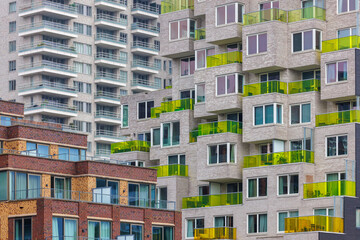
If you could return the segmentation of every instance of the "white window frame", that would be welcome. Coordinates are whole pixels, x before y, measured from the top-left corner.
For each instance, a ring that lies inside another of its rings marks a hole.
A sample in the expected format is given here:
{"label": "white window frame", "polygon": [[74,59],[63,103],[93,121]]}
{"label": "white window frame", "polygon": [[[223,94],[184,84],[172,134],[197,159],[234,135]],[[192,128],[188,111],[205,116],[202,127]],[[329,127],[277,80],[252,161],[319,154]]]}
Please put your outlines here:
{"label": "white window frame", "polygon": [[194,236],[195,234],[195,229],[197,228],[197,224],[196,222],[197,220],[201,220],[201,218],[204,222],[204,228],[205,226],[205,218],[203,217],[197,217],[195,218],[187,218],[185,222],[186,224],[186,228],[185,226],[186,231],[185,235],[185,239],[194,239],[194,237],[188,237],[188,230],[187,232],[188,226],[188,221],[194,221]]}
{"label": "white window frame", "polygon": [[[124,104],[124,105],[122,103],[121,108],[121,128],[129,128],[129,106],[128,104]],[[128,120],[127,118],[128,125],[126,126],[123,125],[123,114],[124,108],[123,106],[127,106],[128,114]]]}
{"label": "white window frame", "polygon": [[358,0],[355,0],[355,4],[358,4],[356,5],[357,9],[349,11],[349,4],[350,6],[349,1],[351,0],[345,0],[343,1],[347,1],[347,5],[348,7],[347,11],[343,12],[339,12],[340,8],[339,7],[339,0],[337,0],[337,13],[338,15],[342,14],[355,12],[359,10],[359,4]]}
{"label": "white window frame", "polygon": [[[346,68],[347,75],[347,77],[349,72],[348,69],[349,67],[348,60],[338,60],[340,61],[330,62],[326,63],[325,66],[325,84],[328,85],[340,83],[349,81],[348,80],[348,79],[341,81],[339,81],[338,76],[338,64],[342,62],[346,62],[347,70]],[[328,65],[333,64],[335,63],[336,65],[336,82],[330,83],[328,83],[327,74],[328,76]]]}
{"label": "white window frame", "polygon": [[[356,33],[356,28],[358,27],[354,26],[356,27],[349,27],[345,28],[337,29],[337,36],[339,39],[339,31],[344,30],[349,30],[350,32],[350,36],[357,36],[355,35]],[[355,30],[355,34],[354,32]]]}
{"label": "white window frame", "polygon": [[[247,50],[246,53],[248,56],[252,56],[260,54],[266,54],[268,50],[268,39],[267,37],[269,36],[266,36],[267,40],[267,44],[266,51],[264,52],[259,53],[259,43],[258,36],[264,34],[268,35],[267,34],[267,32],[262,32],[260,33],[259,33],[247,35],[246,42],[247,46]],[[256,53],[250,54],[249,53],[249,37],[253,37],[251,36],[256,36],[256,43],[257,49]]]}
{"label": "white window frame", "polygon": [[290,217],[290,213],[298,212],[297,213],[299,216],[299,211],[297,210],[289,210],[287,211],[278,211],[277,214],[277,233],[283,233],[286,231],[279,231],[279,225],[280,221],[279,223],[280,217],[278,216],[282,213],[287,213],[287,218]]}
{"label": "white window frame", "polygon": [[[285,174],[279,175],[277,177],[277,196],[295,196],[299,195],[300,187],[300,177],[298,173],[293,173],[289,174]],[[279,189],[280,177],[284,177],[285,175],[287,178],[287,193],[283,194],[281,194],[279,193]],[[296,193],[290,193],[290,189],[291,179],[290,177],[292,176],[296,176],[297,175],[298,177],[298,192]]]}
{"label": "white window frame", "polygon": [[[347,180],[346,172],[342,171],[340,172],[329,172],[325,173],[325,179],[327,179],[327,175],[333,174],[337,174],[338,176],[338,181],[345,180]],[[345,174],[345,179],[341,179],[341,174]]]}
{"label": "white window frame", "polygon": [[[289,106],[289,125],[296,125],[303,124],[307,124],[311,123],[311,102],[307,102],[309,103],[305,103],[293,104]],[[310,104],[310,122],[302,122],[302,113],[303,105],[308,105],[306,104]],[[294,106],[300,106],[299,118],[300,122],[298,123],[291,123],[292,119],[292,107]]]}
{"label": "white window frame", "polygon": [[[342,156],[346,156],[348,155],[348,151],[347,150],[347,154],[343,155],[339,155],[338,153],[339,149],[338,145],[339,143],[338,138],[341,137],[346,136],[348,141],[348,134],[342,134],[338,135],[334,135],[326,136],[325,139],[325,156],[328,158],[330,158]],[[327,146],[328,142],[327,139],[332,137],[336,137],[336,155],[332,156],[328,156],[327,154],[328,144]]]}
{"label": "white window frame", "polygon": [[315,217],[315,210],[324,209],[326,209],[326,216],[329,216],[329,210],[333,210],[335,214],[335,209],[332,207],[320,207],[318,208],[314,208],[313,210],[313,214]]}
{"label": "white window frame", "polygon": [[[195,104],[199,104],[203,104],[206,103],[206,86],[205,82],[201,82],[203,83],[199,83],[195,84]],[[202,102],[200,102],[198,103],[197,96],[198,98],[198,86],[200,85],[204,85],[204,90],[205,88],[204,94],[205,100]]]}
{"label": "white window frame", "polygon": [[[259,196],[259,189],[260,191],[259,184],[259,179],[267,178],[266,179],[268,180],[268,177],[266,176],[261,176],[263,177],[258,177],[248,178],[246,182],[247,186],[247,198],[250,199],[263,198],[267,198],[268,194],[267,190],[266,192],[267,192],[266,196]],[[256,179],[257,183],[257,189],[256,196],[254,197],[249,197],[249,180],[253,180]],[[268,186],[268,181],[267,182],[267,188]]]}
{"label": "white window frame", "polygon": [[[184,18],[186,19],[181,19],[169,22],[169,39],[170,43],[172,41],[176,41],[185,39],[189,39],[190,37],[190,22],[192,21],[194,22],[194,26],[196,25],[196,21],[192,19],[188,18]],[[180,22],[185,21],[183,20],[187,20],[187,36],[182,38],[180,36]],[[171,32],[172,34],[171,24],[175,22],[178,22],[178,38],[174,39],[171,39]]]}
{"label": "white window frame", "polygon": [[232,222],[234,222],[234,218],[233,215],[215,215],[213,218],[213,226],[215,229],[215,218],[225,218],[224,225],[224,227],[226,227],[230,228],[229,224],[229,220],[230,216],[232,218]]}
{"label": "white window frame", "polygon": [[[179,144],[175,145],[174,146],[172,141],[173,137],[173,124],[178,122],[179,124],[180,130],[181,132],[180,122],[181,121],[175,121],[173,122],[167,122],[161,123],[160,136],[160,144],[161,148],[166,148],[175,146],[179,146],[181,141],[181,133],[180,131],[179,134]],[[163,125],[165,124],[170,124],[170,142],[171,142],[169,146],[164,146],[163,143]]]}
{"label": "white window frame", "polygon": [[[154,127],[156,128],[151,128],[151,147],[156,146],[161,146],[161,127]],[[153,145],[153,141],[154,131],[155,129],[159,129],[160,131],[160,144],[158,145]]]}
{"label": "white window frame", "polygon": [[176,154],[168,155],[167,158],[167,164],[170,165],[169,162],[169,157],[177,156],[177,165],[181,165],[181,161],[180,160],[181,156],[184,156],[185,158],[185,163],[186,161],[186,154],[184,153],[180,153],[182,154]]}
{"label": "white window frame", "polygon": [[[322,31],[317,29],[310,29],[306,30],[294,32],[291,35],[291,49],[292,53],[298,53],[303,52],[312,51],[316,50],[321,51],[322,47]],[[308,31],[312,31],[312,49],[310,49],[304,50],[304,32],[310,32]],[[293,43],[294,34],[297,34],[300,33],[302,34],[302,44],[301,48],[302,50],[294,52],[294,41]],[[320,49],[316,49],[316,33],[317,31],[320,32]]]}
{"label": "white window frame", "polygon": [[[257,105],[253,106],[253,126],[261,126],[274,124],[281,125],[284,123],[283,112],[283,104],[275,103],[271,103],[273,104]],[[274,117],[273,122],[271,123],[265,123],[265,106],[269,106],[267,105],[273,105],[274,113],[273,111]],[[263,124],[255,125],[255,108],[258,107],[263,107]],[[281,123],[277,123],[277,106],[281,106]]]}
{"label": "white window frame", "polygon": [[[190,56],[190,57],[181,58],[180,61],[180,68],[179,66],[180,72],[180,78],[184,77],[188,77],[189,76],[194,75],[194,73],[192,75],[190,69],[191,68],[190,59],[193,57],[194,59],[195,67],[194,65],[194,70],[195,72],[196,66],[196,57],[194,56]],[[184,59],[188,59],[188,67],[189,71],[187,75],[181,75],[181,60],[183,60]]]}
{"label": "white window frame", "polygon": [[[246,229],[246,233],[251,235],[260,234],[266,234],[268,231],[269,224],[268,219],[268,213],[266,212],[262,212],[258,213],[253,213],[247,214],[247,220],[246,218],[247,224]],[[256,215],[257,217],[257,221],[256,225],[257,227],[256,232],[252,233],[249,233],[249,216],[253,216]],[[265,232],[259,232],[260,222],[259,222],[260,220],[259,215],[263,215],[265,214],[267,218],[267,231]]]}
{"label": "white window frame", "polygon": [[[229,142],[225,143],[220,143],[207,145],[207,164],[208,166],[212,166],[226,164],[236,164],[237,162],[237,145],[236,143],[232,143]],[[221,163],[219,163],[219,145],[224,145],[226,144],[227,146],[227,162]],[[218,147],[217,148],[217,162],[211,164],[210,161],[210,148],[214,146]],[[230,146],[233,145],[234,147],[234,162],[230,162]]]}
{"label": "white window frame", "polygon": [[[154,102],[155,105],[155,101],[153,100],[145,100],[147,101],[142,101],[137,103],[137,120],[142,120],[151,118],[151,116],[150,117],[147,117],[147,112],[148,114],[147,110],[148,106],[147,108],[148,102]],[[139,113],[140,113],[139,109],[139,105],[142,103],[145,103],[145,118],[139,118]],[[150,111],[150,116],[151,114],[151,113]]]}
{"label": "white window frame", "polygon": [[[244,87],[244,75],[243,75],[239,73],[232,73],[230,74],[216,76],[215,87],[216,87],[215,91],[216,97],[226,96],[240,94],[243,94],[238,92],[239,86],[239,76],[242,76],[243,79],[242,84],[242,90]],[[227,93],[227,77],[231,75],[235,75],[235,92],[233,93]],[[224,94],[218,95],[218,78],[221,77],[225,77],[225,89],[226,93]]]}
{"label": "white window frame", "polygon": [[[212,56],[213,55],[208,55],[208,50],[215,49],[213,48],[207,48],[205,49],[200,49],[195,51],[195,70],[204,69],[208,68],[207,67],[207,58],[208,56]],[[197,63],[197,53],[200,51],[205,51],[205,64],[203,65],[206,65],[202,68],[198,68]]]}
{"label": "white window frame", "polygon": [[[244,16],[245,12],[245,10],[244,5],[237,2],[233,2],[231,3],[220,5],[215,7],[215,21],[216,27],[221,26],[229,25],[230,24],[243,23],[243,17],[241,22],[237,21],[239,20],[238,12],[239,8],[239,4],[242,8],[242,16]],[[229,23],[227,23],[227,6],[234,4],[235,4],[235,22]],[[224,7],[225,5],[225,23],[223,24],[218,24],[217,19],[217,9],[220,7]]]}
{"label": "white window frame", "polygon": [[360,227],[360,208],[356,208],[356,213],[355,211],[356,217],[356,228],[359,229]]}

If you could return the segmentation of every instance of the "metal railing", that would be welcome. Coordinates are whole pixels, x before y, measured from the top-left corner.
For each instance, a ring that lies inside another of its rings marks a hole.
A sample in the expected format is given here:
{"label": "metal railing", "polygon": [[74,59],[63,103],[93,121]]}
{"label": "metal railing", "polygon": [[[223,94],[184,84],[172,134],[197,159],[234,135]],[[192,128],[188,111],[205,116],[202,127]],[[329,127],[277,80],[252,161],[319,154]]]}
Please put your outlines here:
{"label": "metal railing", "polygon": [[121,18],[114,16],[106,14],[97,14],[96,16],[96,20],[100,20],[99,21],[103,20],[118,24],[122,25],[127,26],[128,22],[127,19]]}
{"label": "metal railing", "polygon": [[125,38],[117,37],[117,36],[105,33],[97,33],[96,36],[96,40],[105,40],[115,42],[119,42],[125,44],[127,43],[127,39]]}
{"label": "metal railing", "polygon": [[74,106],[69,106],[68,104],[64,104],[55,102],[41,101],[43,102],[38,102],[30,104],[25,105],[25,109],[28,110],[32,110],[38,108],[54,108],[52,109],[67,111],[76,112],[76,107]]}
{"label": "metal railing", "polygon": [[66,45],[64,44],[54,42],[43,40],[42,41],[38,41],[33,43],[30,43],[19,46],[19,52],[30,50],[38,48],[48,48],[65,51],[73,53],[76,53],[75,48],[76,47]]}
{"label": "metal railing", "polygon": [[120,100],[120,95],[117,94],[112,92],[101,91],[97,91],[95,94],[95,97],[100,98],[109,98],[113,99]]}
{"label": "metal railing", "polygon": [[154,51],[159,51],[160,49],[159,45],[149,43],[140,41],[134,41],[136,42],[132,42],[132,48],[143,48],[148,49]]}
{"label": "metal railing", "polygon": [[131,83],[132,86],[138,86],[147,87],[155,89],[159,89],[161,88],[161,84],[160,82],[156,82],[148,80],[140,79],[133,79]]}
{"label": "metal railing", "polygon": [[127,57],[122,57],[116,54],[114,54],[103,52],[98,52],[95,54],[95,58],[100,58],[109,60],[118,62],[126,64],[127,61]]}
{"label": "metal railing", "polygon": [[132,11],[141,10],[143,10],[150,13],[155,14],[159,14],[160,12],[160,8],[158,7],[153,6],[145,4],[139,3],[135,3],[132,7]]}
{"label": "metal railing", "polygon": [[60,83],[50,82],[42,81],[44,82],[37,82],[24,84],[20,86],[19,87],[19,91],[24,91],[36,88],[54,88],[58,90],[63,90],[68,91],[75,92],[75,88],[73,87],[68,86],[70,85]]}
{"label": "metal railing", "polygon": [[64,24],[57,23],[43,20],[38,22],[30,23],[19,26],[19,31],[21,32],[33,30],[35,28],[50,28],[52,29],[64,31],[74,33],[74,32],[68,25]]}
{"label": "metal railing", "polygon": [[96,110],[95,117],[99,117],[114,118],[117,120],[121,120],[121,114],[119,114],[115,112],[100,110],[98,110],[97,112]]}
{"label": "metal railing", "polygon": [[127,6],[127,2],[129,1],[125,0],[95,0],[95,2],[108,2],[114,4],[121,5],[126,7]]}
{"label": "metal railing", "polygon": [[28,11],[34,10],[39,8],[46,7],[53,9],[58,10],[64,11],[70,13],[77,13],[74,5],[67,5],[50,1],[48,1],[42,0],[44,1],[33,2],[29,4],[27,4],[22,7],[21,7],[19,12],[22,13]]}
{"label": "metal railing", "polygon": [[118,76],[117,74],[113,73],[106,72],[102,71],[98,72],[96,72],[96,74],[95,78],[99,78],[97,79],[103,78],[108,79],[112,81],[115,81],[125,83],[127,82],[127,77],[125,76],[120,76],[122,75]]}
{"label": "metal railing", "polygon": [[106,137],[115,138],[123,140],[126,140],[126,137],[122,136],[119,132],[108,130],[96,130],[95,133],[95,137]]}
{"label": "metal railing", "polygon": [[154,70],[160,70],[161,66],[159,66],[153,62],[146,61],[142,60],[135,60],[131,62],[131,66],[134,67],[141,67],[148,68]]}
{"label": "metal railing", "polygon": [[45,60],[42,60],[42,61],[31,63],[25,64],[19,67],[20,70],[23,71],[35,68],[48,67],[53,69],[58,70],[64,71],[71,72],[75,73],[74,68],[73,66],[70,66],[66,64],[63,64]]}
{"label": "metal railing", "polygon": [[137,22],[132,24],[131,25],[131,29],[134,30],[139,29],[143,30],[150,31],[157,33],[161,32],[160,31],[159,27],[158,27],[154,25],[147,24],[139,22]]}

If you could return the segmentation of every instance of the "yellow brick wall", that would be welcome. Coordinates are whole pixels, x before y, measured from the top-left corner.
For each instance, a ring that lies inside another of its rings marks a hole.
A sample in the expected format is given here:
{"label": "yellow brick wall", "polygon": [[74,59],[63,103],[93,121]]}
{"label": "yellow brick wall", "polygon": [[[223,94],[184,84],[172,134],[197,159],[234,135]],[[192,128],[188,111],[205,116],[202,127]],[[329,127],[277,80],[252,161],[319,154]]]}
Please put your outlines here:
{"label": "yellow brick wall", "polygon": [[54,155],[58,155],[58,145],[50,145],[49,152],[49,154],[53,156]]}
{"label": "yellow brick wall", "polygon": [[21,151],[25,151],[26,149],[26,141],[22,140],[17,140],[15,141],[5,141],[3,144],[3,148],[6,149],[16,150]]}
{"label": "yellow brick wall", "polygon": [[44,197],[51,197],[51,175],[43,174],[42,175],[42,183],[41,188],[43,189],[42,193]]}
{"label": "yellow brick wall", "polygon": [[119,201],[121,205],[127,205],[128,203],[128,182],[126,181],[120,181],[119,193],[120,197],[120,201]]}
{"label": "yellow brick wall", "polygon": [[92,201],[92,195],[91,193],[93,188],[96,188],[96,178],[94,177],[78,177],[76,178],[72,178],[71,181],[72,197],[74,199],[79,199],[79,198],[84,201]]}

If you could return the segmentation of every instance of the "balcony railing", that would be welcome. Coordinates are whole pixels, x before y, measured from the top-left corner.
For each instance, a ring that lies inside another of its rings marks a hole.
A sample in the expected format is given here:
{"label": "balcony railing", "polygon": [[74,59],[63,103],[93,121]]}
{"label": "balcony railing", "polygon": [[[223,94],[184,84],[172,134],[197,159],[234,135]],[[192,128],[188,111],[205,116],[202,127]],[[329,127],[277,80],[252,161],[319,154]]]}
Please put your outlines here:
{"label": "balcony railing", "polygon": [[28,84],[21,85],[19,88],[19,92],[22,92],[35,89],[39,89],[48,88],[56,90],[64,91],[73,93],[74,91],[75,93],[75,88],[73,87],[71,87],[66,84],[50,82],[43,81],[45,82],[36,82]]}
{"label": "balcony railing", "polygon": [[118,62],[122,64],[126,64],[127,62],[127,57],[123,57],[116,54],[114,54],[103,52],[97,52],[95,56],[95,60],[103,59],[106,60]]}
{"label": "balcony railing", "polygon": [[128,22],[127,19],[123,18],[121,18],[106,14],[97,14],[96,17],[96,21],[106,21],[106,22],[118,24],[123,26],[127,26]]}
{"label": "balcony railing", "polygon": [[359,48],[360,46],[360,36],[356,36],[358,35],[354,36],[350,36],[341,38],[339,38],[323,41],[322,44],[322,53],[324,53],[342,50],[347,49],[355,48]]}
{"label": "balcony railing", "polygon": [[160,49],[159,50],[159,45],[152,44],[145,42],[140,41],[136,41],[132,43],[132,48],[141,48],[149,50],[158,52]]}
{"label": "balcony railing", "polygon": [[44,48],[48,48],[53,49],[59,51],[64,51],[66,52],[75,54],[76,52],[74,47],[63,44],[58,43],[44,40],[42,41],[38,41],[34,43],[27,44],[19,46],[19,52],[21,52],[38,49]]}
{"label": "balcony railing", "polygon": [[74,67],[70,66],[66,64],[63,64],[50,61],[42,60],[43,61],[31,63],[23,65],[19,67],[21,73],[22,72],[29,70],[32,70],[38,68],[50,68],[54,70],[63,71],[75,74]]}
{"label": "balcony railing", "polygon": [[126,7],[127,5],[128,0],[95,0],[95,2],[107,2],[112,4],[116,4],[117,5]]}
{"label": "balcony railing", "polygon": [[46,1],[45,0],[41,1],[35,2],[28,4],[24,5],[26,6],[21,7],[19,12],[22,13],[29,11],[30,11],[45,7],[48,8],[56,10],[59,10],[68,13],[76,14],[76,9],[74,5],[67,5],[54,2],[50,1]]}
{"label": "balcony railing", "polygon": [[138,22],[131,24],[131,30],[137,30],[137,29],[141,30],[150,31],[155,33],[159,33],[160,31],[159,27],[154,25],[151,25],[139,22]]}
{"label": "balcony railing", "polygon": [[120,95],[117,94],[112,92],[101,91],[97,91],[95,94],[95,98],[106,98],[112,100],[120,100]]}
{"label": "balcony railing", "polygon": [[194,103],[195,103],[194,99],[182,99],[180,100],[169,101],[167,102],[162,102],[160,107],[156,107],[151,109],[151,118],[156,118],[160,117],[160,113],[164,113],[171,112],[186,110],[193,110],[194,108]]}
{"label": "balcony railing", "polygon": [[234,121],[222,121],[218,122],[214,122],[210,123],[199,124],[197,129],[191,132],[190,133],[190,143],[193,142],[197,142],[197,137],[202,136],[214,134],[225,133],[231,133],[242,134],[242,123]]}
{"label": "balcony railing", "polygon": [[258,167],[265,166],[269,166],[282,164],[297,163],[314,163],[314,152],[305,150],[300,150],[296,151],[280,152],[274,153],[257,155],[249,156],[245,156],[244,159],[244,168]]}
{"label": "balcony railing", "polygon": [[206,60],[207,62],[207,68],[213,67],[230,64],[235,63],[242,63],[242,52],[237,52],[237,51],[235,52],[228,52],[220,54],[209,56],[208,55]]}
{"label": "balcony railing", "polygon": [[317,231],[330,232],[343,233],[344,231],[344,222],[343,218],[326,216],[304,216],[300,217],[295,217],[285,218],[285,233],[306,232]]}
{"label": "balcony railing", "polygon": [[244,95],[245,97],[271,93],[278,93],[287,94],[287,83],[276,80],[271,80],[273,81],[269,81],[257,83],[252,84],[244,85]]}
{"label": "balcony railing", "polygon": [[290,82],[288,84],[288,93],[290,94],[294,94],[307,92],[316,91],[320,91],[320,85],[321,87],[320,80],[318,79],[308,79],[310,80],[305,80]]}
{"label": "balcony railing", "polygon": [[356,183],[352,181],[342,180],[338,181],[319,182],[315,183],[304,183],[304,190],[303,194],[304,199],[313,198],[329,197],[334,196],[350,196],[355,197],[356,195],[356,191],[355,189]]}
{"label": "balcony railing", "polygon": [[115,131],[107,130],[96,130],[95,133],[95,137],[106,137],[119,139],[124,140],[127,138],[124,137],[119,133]]}
{"label": "balcony railing", "polygon": [[159,9],[160,11],[159,7],[157,7],[145,4],[139,3],[134,3],[134,5],[132,7],[132,11],[136,11],[139,10],[151,13],[152,14],[159,14]]}
{"label": "balcony railing", "polygon": [[201,196],[187,197],[183,198],[182,203],[182,209],[194,208],[211,207],[218,206],[231,205],[235,205],[242,204],[242,195],[241,191],[236,193],[219,194],[213,195],[205,195]]}
{"label": "balcony railing", "polygon": [[161,3],[161,13],[163,14],[178,11],[188,9],[194,9],[194,0],[163,0]]}
{"label": "balcony railing", "polygon": [[127,81],[127,77],[125,76],[119,76],[116,74],[107,72],[99,71],[101,72],[96,72],[96,73],[95,79],[105,79],[116,82],[122,83],[126,83]]}
{"label": "balcony railing", "polygon": [[360,122],[360,110],[350,110],[348,111],[342,111],[324,114],[316,115],[316,127],[326,126],[333,125],[341,124],[352,123]]}
{"label": "balcony railing", "polygon": [[195,30],[195,40],[201,40],[206,39],[206,29],[204,28],[199,28]]}
{"label": "balcony railing", "polygon": [[110,41],[116,43],[128,44],[127,43],[127,39],[125,38],[121,38],[114,35],[109,34],[105,33],[97,33],[96,35],[96,39],[94,40],[101,41],[99,40]]}
{"label": "balcony railing", "polygon": [[59,111],[74,112],[76,112],[77,111],[75,106],[70,106],[66,104],[58,103],[54,102],[42,101],[43,102],[39,102],[31,104],[25,105],[25,109],[28,110],[42,109],[47,108]]}
{"label": "balcony railing", "polygon": [[199,228],[195,229],[194,234],[194,238],[195,240],[208,239],[230,239],[235,240],[236,238],[236,228],[228,227],[217,227],[213,228]]}
{"label": "balcony railing", "polygon": [[115,143],[111,144],[111,152],[112,154],[117,153],[131,152],[136,151],[149,152],[150,150],[150,143],[146,141],[136,140],[132,140],[134,141],[127,141]]}
{"label": "balcony railing", "polygon": [[153,62],[146,61],[142,60],[136,60],[132,61],[132,67],[137,67],[146,68],[152,70],[156,70],[156,71],[160,70],[161,66],[159,66]]}
{"label": "balcony railing", "polygon": [[324,8],[316,7],[306,7],[308,8],[304,8],[295,10],[288,11],[288,21],[289,23],[299,21],[310,19],[317,19],[325,21],[326,19],[326,11]]}
{"label": "balcony railing", "polygon": [[131,84],[133,85],[131,86],[137,86],[149,88],[156,89],[161,89],[161,83],[143,79],[133,79]]}
{"label": "balcony railing", "polygon": [[97,112],[96,110],[95,117],[97,117],[112,118],[112,119],[121,120],[121,115],[115,112],[107,111],[98,110]]}
{"label": "balcony railing", "polygon": [[160,166],[152,167],[151,168],[157,169],[157,177],[163,177],[176,176],[180,176],[187,177],[188,175],[188,165],[173,164],[171,165],[164,165]]}
{"label": "balcony railing", "polygon": [[20,26],[19,27],[19,32],[30,31],[37,29],[44,28],[49,28],[53,30],[62,31],[64,31],[70,33],[74,33],[74,31],[67,25],[49,21],[39,21],[41,22],[36,22],[27,24]]}

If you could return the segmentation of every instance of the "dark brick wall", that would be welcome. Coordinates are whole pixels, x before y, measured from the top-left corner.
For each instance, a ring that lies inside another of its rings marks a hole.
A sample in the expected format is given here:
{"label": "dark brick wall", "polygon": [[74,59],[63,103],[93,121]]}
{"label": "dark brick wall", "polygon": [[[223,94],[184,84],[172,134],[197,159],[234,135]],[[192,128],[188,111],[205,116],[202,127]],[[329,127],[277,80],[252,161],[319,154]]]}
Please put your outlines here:
{"label": "dark brick wall", "polygon": [[0,112],[6,113],[19,115],[23,115],[24,113],[24,104],[20,103],[17,103],[0,100]]}

